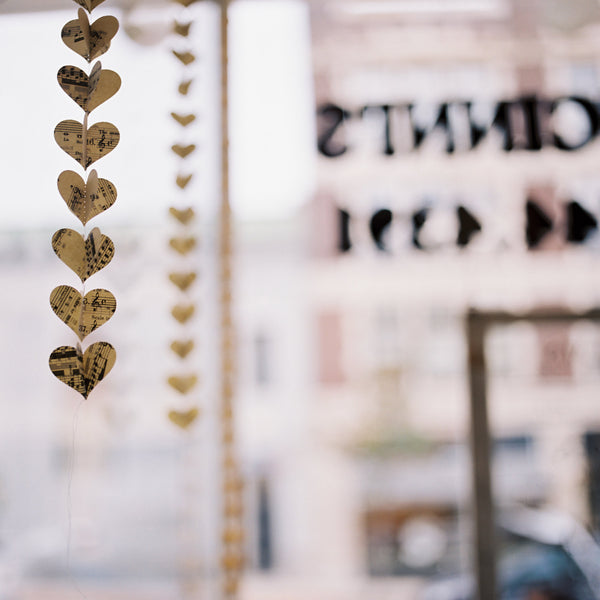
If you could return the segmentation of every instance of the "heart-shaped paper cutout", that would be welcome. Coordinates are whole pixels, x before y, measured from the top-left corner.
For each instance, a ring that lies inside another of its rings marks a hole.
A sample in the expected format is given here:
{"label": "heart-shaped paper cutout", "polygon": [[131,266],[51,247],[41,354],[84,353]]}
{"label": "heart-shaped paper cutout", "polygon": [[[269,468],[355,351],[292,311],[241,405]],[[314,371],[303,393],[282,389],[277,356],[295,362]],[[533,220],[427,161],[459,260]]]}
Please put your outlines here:
{"label": "heart-shaped paper cutout", "polygon": [[174,50],[172,50],[173,53],[176,58],[186,66],[190,64],[195,61],[195,55],[188,51],[181,53]]}
{"label": "heart-shaped paper cutout", "polygon": [[181,210],[174,207],[169,208],[169,213],[177,220],[184,225],[188,224],[194,217],[195,215],[193,208],[189,207],[185,209]]}
{"label": "heart-shaped paper cutout", "polygon": [[174,33],[183,37],[187,37],[189,35],[192,22],[184,23],[180,23],[177,21],[175,21],[173,27]]}
{"label": "heart-shaped paper cutout", "polygon": [[176,179],[176,185],[182,189],[185,189],[190,182],[193,176],[193,174],[189,174],[191,175],[178,175]]}
{"label": "heart-shaped paper cutout", "polygon": [[199,415],[199,411],[196,407],[191,409],[183,412],[172,410],[168,413],[168,417],[171,422],[183,429],[187,429],[189,427],[195,422]]}
{"label": "heart-shaped paper cutout", "polygon": [[191,144],[186,146],[182,146],[178,144],[174,144],[171,148],[175,154],[182,158],[185,158],[195,151],[197,145]]}
{"label": "heart-shaped paper cutout", "polygon": [[169,385],[183,395],[187,394],[196,385],[198,381],[198,377],[192,373],[191,375],[179,376],[170,376],[167,381]]}
{"label": "heart-shaped paper cutout", "polygon": [[[75,0],[75,2],[86,9],[90,12],[102,3],[105,1],[103,0]],[[193,1],[195,0],[190,0]]]}
{"label": "heart-shaped paper cutout", "polygon": [[195,248],[197,242],[195,237],[178,237],[170,239],[169,244],[175,251],[182,255],[186,255]]}
{"label": "heart-shaped paper cutout", "polygon": [[96,170],[92,170],[89,174],[86,185],[80,175],[72,171],[63,171],[58,178],[58,186],[59,192],[69,208],[84,225],[94,217],[103,212],[113,205],[117,197],[117,190],[111,182],[105,179],[99,179]]}
{"label": "heart-shaped paper cutout", "polygon": [[169,278],[171,282],[175,285],[182,291],[186,291],[194,282],[197,276],[195,272],[186,272],[184,273],[173,273],[169,274]]}
{"label": "heart-shaped paper cutout", "polygon": [[171,343],[170,347],[173,352],[183,359],[193,350],[195,345],[193,340],[186,340],[184,341],[180,340],[176,340]]}
{"label": "heart-shaped paper cutout", "polygon": [[71,49],[89,62],[102,55],[110,48],[111,42],[119,28],[119,22],[114,16],[105,16],[98,19],[90,26],[88,18],[84,10],[79,8],[78,13],[78,19],[68,22],[63,28],[61,34],[63,42]]}
{"label": "heart-shaped paper cutout", "polygon": [[110,291],[103,289],[95,289],[89,292],[82,298],[81,293],[71,286],[62,285],[55,288],[50,295],[50,305],[57,316],[78,335],[80,341],[105,323],[112,317],[116,310],[116,299]]}
{"label": "heart-shaped paper cutout", "polygon": [[62,346],[54,350],[50,355],[49,364],[51,371],[58,379],[78,392],[86,399],[93,389],[111,370],[116,360],[116,352],[112,345],[106,342],[97,342],[90,345],[82,355],[81,347]]}
{"label": "heart-shaped paper cutout", "polygon": [[196,117],[194,114],[180,115],[172,111],[171,114],[172,118],[185,128],[194,121],[195,121]]}
{"label": "heart-shaped paper cutout", "polygon": [[172,316],[176,319],[179,323],[184,324],[194,315],[195,309],[195,305],[175,305],[171,311]]}
{"label": "heart-shaped paper cutout", "polygon": [[113,71],[103,70],[100,61],[93,68],[89,77],[83,70],[73,66],[64,66],[58,72],[57,76],[58,82],[63,91],[83,109],[88,114],[117,93],[121,86],[121,77]]}
{"label": "heart-shaped paper cutout", "polygon": [[109,264],[114,255],[114,244],[110,238],[102,234],[98,228],[94,228],[85,240],[78,232],[70,229],[60,229],[53,235],[52,244],[54,251],[61,260],[78,275],[83,282]]}
{"label": "heart-shaped paper cutout", "polygon": [[187,95],[189,91],[189,89],[193,81],[194,80],[188,80],[180,83],[178,87],[178,92],[182,95]]}
{"label": "heart-shaped paper cutout", "polygon": [[100,122],[93,125],[85,132],[86,144],[86,149],[84,154],[84,133],[82,123],[74,120],[64,120],[57,125],[54,132],[55,139],[61,149],[78,162],[86,169],[94,162],[111,152],[119,144],[120,135],[118,130],[112,123]]}

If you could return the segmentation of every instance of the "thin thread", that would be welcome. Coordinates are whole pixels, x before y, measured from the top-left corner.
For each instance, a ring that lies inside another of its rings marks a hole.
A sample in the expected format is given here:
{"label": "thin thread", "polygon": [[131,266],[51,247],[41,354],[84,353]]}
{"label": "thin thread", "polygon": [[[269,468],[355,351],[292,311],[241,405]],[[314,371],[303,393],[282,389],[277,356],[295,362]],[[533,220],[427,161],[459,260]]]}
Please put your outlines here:
{"label": "thin thread", "polygon": [[67,575],[71,583],[83,599],[88,600],[87,597],[79,587],[71,571],[71,548],[72,526],[72,487],[76,458],[76,439],[78,427],[78,417],[80,408],[85,400],[81,399],[74,412],[72,426],[72,440],[69,464],[69,472],[67,490],[67,511],[68,521],[67,544],[67,554],[66,559]]}

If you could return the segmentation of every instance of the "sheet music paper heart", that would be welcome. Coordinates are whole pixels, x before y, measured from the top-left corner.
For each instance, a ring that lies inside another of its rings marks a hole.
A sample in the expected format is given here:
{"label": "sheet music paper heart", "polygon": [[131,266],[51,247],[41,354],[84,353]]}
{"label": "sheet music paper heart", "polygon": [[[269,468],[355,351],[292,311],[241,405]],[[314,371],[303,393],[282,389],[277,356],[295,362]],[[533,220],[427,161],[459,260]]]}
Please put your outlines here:
{"label": "sheet music paper heart", "polygon": [[186,225],[194,218],[195,214],[193,208],[189,207],[185,209],[178,209],[174,207],[169,208],[169,213],[178,221],[182,224]]}
{"label": "sheet music paper heart", "polygon": [[[103,0],[74,0],[76,3],[83,7],[90,12],[102,3],[105,1]],[[190,0],[193,1],[195,0]]]}
{"label": "sheet music paper heart", "polygon": [[191,304],[189,305],[184,305],[180,304],[173,307],[171,311],[172,316],[181,324],[185,324],[188,320],[192,318],[195,312],[195,306]]}
{"label": "sheet music paper heart", "polygon": [[182,291],[186,291],[195,281],[197,276],[195,272],[175,273],[169,273],[169,278],[171,282],[175,285]]}
{"label": "sheet music paper heart", "polygon": [[72,171],[63,171],[58,178],[58,188],[60,194],[71,211],[84,225],[94,217],[108,209],[116,202],[117,194],[116,187],[109,181],[105,179],[99,179],[96,170],[91,170],[86,184],[80,175]]}
{"label": "sheet music paper heart", "polygon": [[195,55],[188,51],[184,52],[181,53],[174,50],[172,50],[173,55],[181,62],[186,66],[190,64],[195,61]]}
{"label": "sheet music paper heart", "polygon": [[188,174],[190,175],[178,175],[176,179],[176,185],[182,189],[185,189],[190,182],[193,176],[193,174]]}
{"label": "sheet music paper heart", "polygon": [[189,35],[192,22],[185,23],[181,23],[176,20],[173,25],[173,29],[174,33],[183,37],[187,37]]}
{"label": "sheet music paper heart", "polygon": [[62,346],[55,349],[50,355],[49,364],[52,373],[61,381],[72,388],[86,398],[94,388],[113,368],[116,358],[116,352],[112,345],[106,342],[97,342],[90,345],[83,354],[80,346],[75,347],[69,346]]}
{"label": "sheet music paper heart", "polygon": [[107,52],[110,47],[112,40],[119,29],[119,22],[114,16],[105,16],[100,18],[90,25],[86,12],[81,7],[78,11],[78,19],[70,21],[63,27],[61,34],[62,40],[65,45],[89,62]]}
{"label": "sheet music paper heart", "polygon": [[81,281],[85,282],[88,278],[108,265],[114,256],[114,244],[110,238],[102,234],[98,228],[94,228],[84,241],[82,234],[70,229],[60,229],[53,235],[52,246],[57,256],[80,277]]}
{"label": "sheet music paper heart", "polygon": [[171,115],[174,120],[178,122],[181,126],[186,127],[195,121],[196,117],[194,114],[180,115],[174,112],[171,112]]}
{"label": "sheet music paper heart", "polygon": [[188,80],[180,83],[178,87],[178,92],[182,95],[186,96],[189,92],[190,87],[193,82],[193,80]]}
{"label": "sheet music paper heart", "polygon": [[55,288],[50,295],[50,305],[57,316],[68,326],[72,329],[81,340],[104,324],[112,317],[116,310],[116,299],[110,291],[103,289],[96,289],[92,290],[82,297],[81,293],[71,286],[62,285]]}
{"label": "sheet music paper heart", "polygon": [[198,379],[196,375],[192,374],[191,375],[179,376],[170,376],[168,379],[168,384],[181,394],[184,395],[190,392],[197,383]]}
{"label": "sheet music paper heart", "polygon": [[65,93],[83,109],[88,114],[117,93],[121,86],[121,78],[116,72],[102,69],[101,62],[96,62],[89,76],[82,70],[70,65],[61,67],[57,74],[58,83]]}
{"label": "sheet music paper heart", "polygon": [[64,120],[57,125],[54,132],[55,139],[60,148],[82,165],[86,169],[94,162],[111,152],[118,145],[120,137],[119,131],[112,123],[100,122],[93,125],[86,132],[87,147],[84,159],[84,133],[82,123],[74,120]]}
{"label": "sheet music paper heart", "polygon": [[186,146],[182,146],[178,144],[176,144],[171,147],[172,151],[180,157],[184,159],[196,150],[196,144],[191,144]]}
{"label": "sheet music paper heart", "polygon": [[178,237],[174,238],[171,238],[169,242],[170,247],[182,255],[185,255],[192,251],[196,246],[197,241],[195,237]]}
{"label": "sheet music paper heart", "polygon": [[183,359],[187,357],[189,353],[193,350],[195,345],[193,340],[187,340],[183,341],[179,340],[176,340],[171,343],[170,347],[173,352],[178,356]]}
{"label": "sheet music paper heart", "polygon": [[198,408],[193,408],[187,411],[180,411],[172,410],[168,413],[168,417],[170,421],[184,430],[189,428],[196,420],[200,414]]}

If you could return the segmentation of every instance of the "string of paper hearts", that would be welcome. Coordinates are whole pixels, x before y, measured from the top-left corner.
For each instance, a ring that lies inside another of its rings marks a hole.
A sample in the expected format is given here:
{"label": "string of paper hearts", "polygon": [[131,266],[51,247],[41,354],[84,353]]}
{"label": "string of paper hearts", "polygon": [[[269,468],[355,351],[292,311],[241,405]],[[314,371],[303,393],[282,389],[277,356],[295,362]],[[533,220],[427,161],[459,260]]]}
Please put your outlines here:
{"label": "string of paper hearts", "polygon": [[[63,171],[58,178],[58,189],[68,208],[80,221],[85,229],[83,235],[71,229],[60,229],[52,236],[52,247],[57,256],[74,272],[81,282],[81,291],[64,284],[51,291],[50,302],[52,310],[78,337],[77,346],[60,346],[50,354],[49,365],[54,376],[87,399],[92,390],[111,371],[116,359],[116,351],[109,342],[94,342],[84,352],[80,344],[85,338],[109,320],[116,310],[116,299],[110,291],[103,289],[94,289],[86,293],[84,282],[110,263],[114,255],[114,243],[96,227],[86,236],[86,226],[89,221],[112,206],[117,198],[117,189],[110,181],[99,178],[96,170],[91,170],[86,181],[74,171]],[[60,87],[84,112],[83,121],[65,120],[56,126],[54,133],[56,143],[86,171],[95,162],[112,151],[119,144],[120,136],[118,129],[111,123],[101,122],[88,126],[88,119],[91,112],[112,97],[120,89],[121,79],[117,73],[104,69],[98,61],[88,74],[78,67],[69,65],[59,69],[57,76]],[[114,16],[105,16],[90,24],[86,11],[90,12],[104,0],[74,0],[81,7],[75,20],[70,21],[63,27],[61,35],[65,45],[89,63],[106,52],[119,28],[119,21]]]}

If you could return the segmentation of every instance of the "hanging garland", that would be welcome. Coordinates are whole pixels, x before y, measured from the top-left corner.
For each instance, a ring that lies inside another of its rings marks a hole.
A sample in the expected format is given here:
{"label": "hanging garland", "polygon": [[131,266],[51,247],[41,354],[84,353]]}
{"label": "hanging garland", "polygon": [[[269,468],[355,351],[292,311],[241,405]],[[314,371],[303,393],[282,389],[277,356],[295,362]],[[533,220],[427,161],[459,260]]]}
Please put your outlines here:
{"label": "hanging garland", "polygon": [[[57,286],[50,295],[50,305],[55,313],[78,337],[77,346],[60,346],[50,354],[49,364],[51,371],[58,379],[78,392],[86,399],[94,388],[111,371],[116,359],[116,350],[107,342],[94,342],[84,352],[80,344],[87,336],[109,320],[116,310],[116,299],[110,291],[103,289],[94,289],[86,293],[85,286],[87,280],[110,263],[114,255],[114,243],[96,227],[87,234],[87,223],[113,205],[117,196],[116,187],[108,180],[99,178],[96,170],[91,170],[86,181],[75,171],[63,171],[58,178],[58,190],[67,206],[83,225],[83,234],[71,229],[61,229],[52,236],[52,246],[55,253],[81,280],[80,291],[68,285]],[[90,74],[75,66],[63,66],[58,72],[57,79],[61,88],[83,111],[83,122],[67,120],[61,122],[55,127],[54,136],[57,144],[83,168],[84,172],[95,162],[112,151],[119,144],[120,133],[112,123],[101,122],[88,126],[88,118],[92,111],[116,94],[122,84],[118,73],[103,69],[99,61],[92,68]],[[84,8],[90,12],[105,0],[73,0],[79,5],[78,18],[67,23],[62,30],[62,39],[66,46],[90,63],[107,51],[119,28],[119,21],[114,16],[105,16],[90,24]]]}

